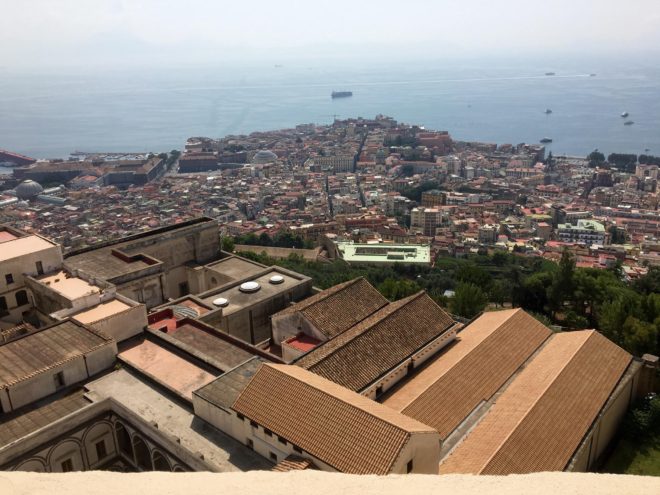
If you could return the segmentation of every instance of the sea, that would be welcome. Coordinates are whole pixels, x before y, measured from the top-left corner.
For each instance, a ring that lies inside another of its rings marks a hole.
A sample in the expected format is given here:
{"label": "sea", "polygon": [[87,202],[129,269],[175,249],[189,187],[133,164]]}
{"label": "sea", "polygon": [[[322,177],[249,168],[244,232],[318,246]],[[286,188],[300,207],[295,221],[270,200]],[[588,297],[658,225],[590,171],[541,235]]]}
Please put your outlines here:
{"label": "sea", "polygon": [[[268,63],[220,64],[197,67],[173,67],[121,69],[14,70],[0,67],[0,147],[36,158],[67,158],[71,152],[159,152],[182,148],[189,136],[221,137],[226,135],[287,128],[303,123],[330,124],[334,118],[389,116],[406,123],[424,125],[427,129],[448,130],[454,139],[499,143],[537,143],[546,136],[554,141],[546,148],[554,154],[585,155],[592,151],[660,154],[660,62],[639,57],[564,59],[539,57],[534,59],[428,60],[368,63],[353,61]],[[353,91],[353,97],[332,99],[331,91]],[[629,112],[629,118],[621,118],[621,112]],[[634,125],[624,125],[625,119],[634,121]]]}

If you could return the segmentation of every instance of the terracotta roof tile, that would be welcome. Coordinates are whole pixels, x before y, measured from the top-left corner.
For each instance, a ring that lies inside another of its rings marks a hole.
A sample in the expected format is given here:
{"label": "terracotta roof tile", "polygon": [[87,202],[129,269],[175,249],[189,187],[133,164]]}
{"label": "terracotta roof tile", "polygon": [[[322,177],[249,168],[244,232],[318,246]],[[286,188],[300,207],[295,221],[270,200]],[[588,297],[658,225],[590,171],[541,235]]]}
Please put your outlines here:
{"label": "terracotta roof tile", "polygon": [[631,361],[632,356],[594,330],[556,334],[513,381],[481,421],[440,467],[441,473],[479,473],[497,475],[564,470],[568,463]]}
{"label": "terracotta roof tile", "polygon": [[362,390],[383,374],[393,368],[426,344],[441,335],[455,324],[451,317],[445,312],[423,291],[414,295],[389,304],[337,337],[326,342],[298,360],[295,364],[355,391]]}
{"label": "terracotta roof tile", "polygon": [[484,314],[460,332],[455,343],[445,352],[441,354],[419,374],[394,393],[384,404],[435,428],[445,440],[482,401],[489,400],[553,332],[522,310],[507,310]]}
{"label": "terracotta roof tile", "polygon": [[372,286],[364,278],[360,277],[338,285],[314,295],[277,313],[273,318],[298,312],[309,321],[323,334],[329,339],[340,334],[381,308],[387,305],[388,301]]}
{"label": "terracotta roof tile", "polygon": [[437,435],[431,428],[358,394],[296,366],[264,364],[234,403],[233,409],[304,450],[312,456],[342,472],[357,474],[388,474],[411,435],[417,433]]}
{"label": "terracotta roof tile", "polygon": [[316,468],[311,460],[298,456],[294,455],[290,455],[273,467],[272,471],[279,472],[285,472],[297,470],[316,469]]}

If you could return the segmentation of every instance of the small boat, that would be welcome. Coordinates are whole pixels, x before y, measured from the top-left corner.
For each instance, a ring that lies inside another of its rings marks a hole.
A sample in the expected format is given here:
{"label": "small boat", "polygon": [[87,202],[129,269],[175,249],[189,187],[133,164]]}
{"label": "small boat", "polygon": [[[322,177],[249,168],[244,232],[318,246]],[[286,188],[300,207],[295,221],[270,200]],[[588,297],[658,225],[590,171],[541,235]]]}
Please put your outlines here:
{"label": "small boat", "polygon": [[544,113],[547,114],[551,114],[552,112],[552,110],[550,109],[546,109]]}
{"label": "small boat", "polygon": [[552,139],[548,137],[545,137],[539,140],[541,141],[539,142],[544,143],[551,143],[553,141]]}
{"label": "small boat", "polygon": [[335,98],[350,97],[354,94],[350,91],[333,91],[330,96],[334,99]]}
{"label": "small boat", "polygon": [[555,74],[555,72],[546,72],[545,75],[548,76],[554,76]]}
{"label": "small boat", "polygon": [[594,73],[590,73],[589,75],[590,77],[594,77],[598,74]]}
{"label": "small boat", "polygon": [[621,117],[624,118],[628,117],[629,115],[630,114],[626,111],[625,111],[621,113]]}
{"label": "small boat", "polygon": [[625,121],[624,124],[625,125],[627,126],[635,124],[634,123],[634,121],[628,120],[629,121]]}

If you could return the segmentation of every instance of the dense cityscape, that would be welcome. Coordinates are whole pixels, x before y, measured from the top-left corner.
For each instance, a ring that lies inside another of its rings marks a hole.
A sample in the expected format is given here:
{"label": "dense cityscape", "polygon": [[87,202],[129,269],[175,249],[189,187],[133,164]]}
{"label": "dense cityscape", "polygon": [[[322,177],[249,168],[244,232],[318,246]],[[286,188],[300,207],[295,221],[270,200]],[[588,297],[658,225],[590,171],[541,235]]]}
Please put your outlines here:
{"label": "dense cityscape", "polygon": [[555,156],[542,145],[454,141],[449,131],[431,130],[378,114],[375,118],[335,119],[332,125],[300,124],[296,128],[221,137],[189,137],[180,150],[73,152],[67,160],[38,160],[10,151],[0,151],[0,164],[13,170],[0,178],[0,418],[0,469],[48,472],[97,470],[168,471],[324,470],[360,474],[419,473],[515,474],[542,471],[625,471],[636,445],[657,449],[660,403],[656,396],[660,327],[660,214],[658,208],[658,156],[592,153],[587,157]]}

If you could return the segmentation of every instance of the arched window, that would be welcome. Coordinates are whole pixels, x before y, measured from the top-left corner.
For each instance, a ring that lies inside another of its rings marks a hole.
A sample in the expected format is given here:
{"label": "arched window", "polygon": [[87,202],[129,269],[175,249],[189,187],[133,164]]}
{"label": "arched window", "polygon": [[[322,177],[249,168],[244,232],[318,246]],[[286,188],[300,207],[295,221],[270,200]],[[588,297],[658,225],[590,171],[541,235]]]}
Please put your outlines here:
{"label": "arched window", "polygon": [[26,291],[24,290],[19,290],[21,291],[17,291],[15,295],[17,306],[21,307],[19,306],[27,305],[29,302],[28,296]]}
{"label": "arched window", "polygon": [[169,462],[165,456],[158,451],[154,449],[153,456],[153,465],[155,471],[171,471],[172,469]]}
{"label": "arched window", "polygon": [[141,437],[136,435],[133,439],[133,447],[135,454],[135,458],[138,468],[144,471],[149,471],[153,470],[150,453],[148,448],[145,442]]}
{"label": "arched window", "polygon": [[115,425],[117,441],[120,452],[132,460],[134,458],[133,453],[133,449],[131,440],[130,436],[128,432],[122,423],[118,422]]}

